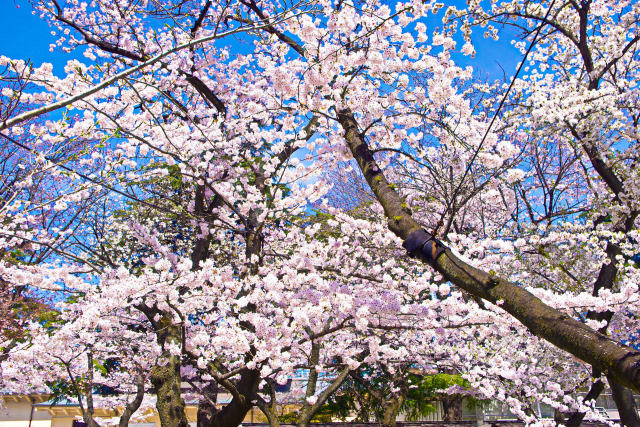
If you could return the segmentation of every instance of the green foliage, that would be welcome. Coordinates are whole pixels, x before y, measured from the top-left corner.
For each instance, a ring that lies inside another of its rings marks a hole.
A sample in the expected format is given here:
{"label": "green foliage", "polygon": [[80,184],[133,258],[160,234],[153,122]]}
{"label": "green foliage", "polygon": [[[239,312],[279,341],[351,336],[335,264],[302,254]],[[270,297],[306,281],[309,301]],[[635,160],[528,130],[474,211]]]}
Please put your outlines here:
{"label": "green foliage", "polygon": [[369,422],[368,415],[374,411],[369,405],[359,408],[355,406],[356,401],[369,403],[372,400],[367,397],[367,393],[365,391],[357,400],[353,392],[344,388],[330,397],[322,408],[322,409],[333,415],[331,417],[346,421],[348,417],[357,412],[356,420],[362,422]]}
{"label": "green foliage", "polygon": [[438,373],[438,374],[422,376],[410,373],[407,377],[407,382],[409,386],[407,395],[401,409],[405,411],[407,420],[412,421],[418,420],[434,412],[436,408],[432,401],[438,400],[443,395],[440,391],[455,385],[465,388],[469,388],[469,382],[460,375],[454,374]]}
{"label": "green foliage", "polygon": [[332,421],[333,417],[333,415],[331,411],[327,408],[323,406],[311,419],[311,423],[327,423]]}
{"label": "green foliage", "polygon": [[454,374],[438,373],[438,374],[421,377],[415,376],[423,380],[419,383],[431,392],[435,392],[437,390],[441,390],[456,385],[465,388],[469,387],[469,382],[460,375]]}
{"label": "green foliage", "polygon": [[[74,399],[77,395],[74,385],[70,381],[66,380],[59,380],[55,381],[47,381],[46,383],[48,388],[50,392],[50,396],[51,406],[53,406],[65,401],[65,400],[70,398]],[[76,378],[76,384],[81,388],[85,386],[84,381],[80,378]]]}
{"label": "green foliage", "polygon": [[294,424],[297,422],[298,416],[298,411],[291,411],[293,412],[288,412],[279,416],[278,417],[280,423],[289,424]]}
{"label": "green foliage", "polygon": [[[350,378],[344,383],[340,390],[331,397],[322,408],[333,417],[344,420],[355,414],[357,422],[370,422],[370,417],[381,420],[386,401],[394,396],[402,398],[402,404],[399,409],[404,412],[408,421],[414,421],[419,420],[435,412],[437,408],[434,402],[446,396],[442,391],[456,385],[465,388],[469,388],[469,382],[460,375],[441,373],[430,375],[424,375],[408,372],[400,378],[391,379],[389,374],[367,368],[362,368],[356,373],[362,381],[354,380]],[[391,391],[392,382],[396,392]]]}
{"label": "green foliage", "polygon": [[[325,405],[314,415],[310,421],[312,423],[328,423],[333,420],[334,414],[329,407]],[[292,411],[281,415],[278,418],[280,423],[287,424],[297,424],[299,417],[299,411]]]}
{"label": "green foliage", "polygon": [[65,322],[63,321],[59,312],[53,309],[45,310],[40,312],[37,318],[38,323],[39,323],[46,329],[51,332],[56,329]]}

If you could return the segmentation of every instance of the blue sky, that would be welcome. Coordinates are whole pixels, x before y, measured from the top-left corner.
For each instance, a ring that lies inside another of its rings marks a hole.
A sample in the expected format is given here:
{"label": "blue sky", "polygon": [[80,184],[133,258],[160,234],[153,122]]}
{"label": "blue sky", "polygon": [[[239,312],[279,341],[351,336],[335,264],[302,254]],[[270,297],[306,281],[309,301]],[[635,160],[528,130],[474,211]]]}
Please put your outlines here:
{"label": "blue sky", "polygon": [[43,62],[49,62],[54,64],[55,69],[61,71],[64,65],[72,56],[59,51],[49,52],[49,46],[55,39],[51,34],[52,30],[45,21],[32,14],[31,7],[27,0],[0,0],[0,55],[18,59],[31,59],[37,65]]}
{"label": "blue sky", "polygon": [[[58,49],[53,52],[49,52],[49,44],[56,40],[51,34],[52,28],[43,20],[31,13],[31,6],[27,0],[0,0],[0,55],[18,59],[30,59],[37,65],[43,62],[53,63],[56,74],[62,73],[66,61],[74,57],[83,60],[77,53],[67,54]],[[498,79],[503,78],[503,70],[510,77],[515,71],[516,66],[522,55],[508,43],[506,39],[497,43],[483,38],[478,31],[474,36],[474,40],[478,54],[475,58],[459,57],[460,65],[472,65],[479,73],[479,77],[487,76]],[[437,25],[437,17],[434,19],[430,21]]]}

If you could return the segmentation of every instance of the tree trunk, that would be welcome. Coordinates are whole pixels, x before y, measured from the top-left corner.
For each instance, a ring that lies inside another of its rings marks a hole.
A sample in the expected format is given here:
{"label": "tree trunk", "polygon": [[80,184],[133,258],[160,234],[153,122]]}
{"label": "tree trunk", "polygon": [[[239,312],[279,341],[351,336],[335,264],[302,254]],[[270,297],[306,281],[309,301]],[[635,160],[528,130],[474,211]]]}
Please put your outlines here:
{"label": "tree trunk", "polygon": [[[564,425],[565,425],[565,422],[566,418],[564,413],[556,409],[554,411],[554,417],[553,419],[557,426]],[[578,412],[574,412],[572,416],[575,415],[580,416],[580,422],[579,420],[580,423],[582,419],[584,415],[584,414]],[[579,423],[578,426],[579,427]]]}
{"label": "tree trunk", "polygon": [[612,395],[620,416],[621,424],[628,427],[636,427],[640,426],[640,418],[631,390],[624,387],[608,376],[607,377],[610,387],[612,391]]}
{"label": "tree trunk", "polygon": [[[317,396],[315,403],[311,405],[306,402],[300,412],[297,424],[297,427],[308,427],[308,426],[312,419],[326,402],[329,397],[338,389],[347,377],[350,371],[349,367],[344,367],[337,377],[333,379],[331,383]],[[316,383],[312,388],[316,389]],[[317,380],[317,373],[316,378]]]}
{"label": "tree trunk", "polygon": [[396,419],[400,409],[403,399],[400,397],[394,397],[390,399],[383,402],[383,411],[382,416],[380,422],[381,427],[397,427]]}
{"label": "tree trunk", "polygon": [[[181,396],[181,378],[180,371],[181,363],[180,356],[171,354],[165,347],[171,344],[181,346],[183,333],[182,326],[174,324],[172,315],[160,311],[156,308],[139,304],[138,309],[143,312],[153,326],[159,343],[163,349],[162,357],[151,370],[150,380],[154,387],[156,395],[156,407],[162,427],[190,427],[185,410],[185,403]],[[161,317],[156,320],[156,314]]]}
{"label": "tree trunk", "polygon": [[360,396],[356,395],[357,400],[357,404],[356,409],[358,415],[354,422],[360,421],[362,423],[369,423],[371,414],[369,406],[362,400]]}
{"label": "tree trunk", "polygon": [[156,392],[157,399],[156,406],[162,427],[190,427],[186,415],[184,401],[181,396],[181,383],[179,358],[173,355],[169,355],[167,363],[163,366],[157,365],[152,368],[150,378]]}
{"label": "tree trunk", "polygon": [[211,381],[206,385],[202,391],[203,396],[202,396],[198,405],[197,418],[197,427],[205,427],[210,425],[218,410],[216,405],[217,401],[218,386],[215,381]]}
{"label": "tree trunk", "polygon": [[202,425],[201,427],[237,427],[242,423],[249,410],[254,406],[253,402],[256,398],[259,383],[261,380],[259,371],[246,369],[240,373],[240,378],[236,386],[237,394],[223,409],[216,411],[210,423]]}
{"label": "tree trunk", "polygon": [[308,399],[314,396],[316,392],[318,379],[318,373],[315,368],[319,362],[321,346],[318,341],[312,341],[310,355],[308,360],[308,364],[310,368],[309,373],[306,390],[305,391],[305,400],[299,411],[297,427],[307,427],[311,419],[315,414],[313,410],[314,405],[308,403],[307,399]]}
{"label": "tree trunk", "polygon": [[450,397],[445,397],[441,400],[443,408],[443,421],[462,421],[462,398],[459,396],[448,396]]}
{"label": "tree trunk", "polygon": [[141,405],[144,397],[145,389],[145,379],[144,375],[140,372],[137,376],[137,382],[136,393],[133,400],[126,405],[124,410],[120,417],[119,423],[119,427],[127,427],[132,416],[139,408]]}
{"label": "tree trunk", "polygon": [[267,378],[265,381],[265,385],[263,391],[270,396],[268,401],[264,400],[266,399],[258,398],[257,405],[266,417],[268,421],[270,427],[280,427],[280,423],[278,410],[277,395],[275,381],[272,379]]}
{"label": "tree trunk", "polygon": [[[603,380],[597,379],[591,386],[589,391],[585,397],[584,401],[594,400],[601,394],[605,387]],[[585,413],[581,412],[573,412],[570,416],[565,425],[568,427],[580,427],[580,426],[585,415]],[[594,370],[593,375],[595,377],[600,377],[600,372]]]}
{"label": "tree trunk", "polygon": [[277,406],[273,405],[269,405],[262,408],[263,407],[260,408],[263,412],[267,418],[270,427],[280,427],[279,415],[277,411]]}

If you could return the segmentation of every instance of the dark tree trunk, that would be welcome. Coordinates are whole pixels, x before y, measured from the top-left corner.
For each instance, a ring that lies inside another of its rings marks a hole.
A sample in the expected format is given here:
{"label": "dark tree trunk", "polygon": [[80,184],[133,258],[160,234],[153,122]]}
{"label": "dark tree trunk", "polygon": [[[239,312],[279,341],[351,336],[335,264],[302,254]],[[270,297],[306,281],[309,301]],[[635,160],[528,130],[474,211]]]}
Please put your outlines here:
{"label": "dark tree trunk", "polygon": [[[556,409],[555,411],[554,409],[554,418],[553,418],[556,425],[565,425],[566,417],[564,413]],[[581,414],[579,413],[573,413],[576,414]]]}
{"label": "dark tree trunk", "polygon": [[622,425],[629,427],[636,427],[640,426],[640,418],[631,390],[619,384],[614,380],[608,377],[607,377],[612,393],[613,398],[616,404]]}
{"label": "dark tree trunk", "polygon": [[197,427],[205,427],[210,425],[218,410],[216,406],[218,387],[216,382],[212,381],[206,385],[202,391],[203,395],[200,400],[197,413]]}
{"label": "dark tree trunk", "polygon": [[[142,311],[154,327],[158,342],[163,348],[162,360],[157,362],[151,370],[150,380],[154,387],[157,399],[156,407],[162,427],[190,427],[185,410],[185,403],[181,396],[181,378],[180,371],[181,363],[180,356],[171,354],[166,348],[167,345],[174,344],[181,345],[183,334],[182,327],[173,323],[172,316],[162,312],[153,307],[141,305],[136,307]],[[155,315],[160,315],[159,319],[155,319]]]}
{"label": "dark tree trunk", "polygon": [[259,371],[246,369],[241,374],[240,379],[235,387],[239,394],[233,397],[230,403],[226,405],[223,409],[213,412],[213,417],[208,423],[197,426],[200,427],[237,427],[242,423],[247,413],[255,405],[251,402],[255,400],[260,380]]}

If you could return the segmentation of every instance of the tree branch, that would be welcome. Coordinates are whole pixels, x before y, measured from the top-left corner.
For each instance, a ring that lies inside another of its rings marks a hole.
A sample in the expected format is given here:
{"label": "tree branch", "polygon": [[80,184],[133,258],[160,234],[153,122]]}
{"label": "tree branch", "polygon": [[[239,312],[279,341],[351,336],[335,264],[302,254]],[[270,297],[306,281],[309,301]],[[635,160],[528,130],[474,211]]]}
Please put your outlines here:
{"label": "tree branch", "polygon": [[[431,266],[447,280],[475,296],[496,304],[500,299],[502,308],[517,319],[535,335],[542,338],[592,365],[597,369],[608,373],[619,382],[627,387],[640,391],[640,352],[623,345],[597,332],[562,312],[552,308],[523,288],[492,273],[487,273],[468,264],[455,255],[448,248],[435,261]],[[338,111],[337,119],[345,133],[345,141],[363,173],[367,182],[382,206],[387,217],[390,230],[405,241],[413,232],[422,228],[412,217],[409,211],[403,207],[403,202],[400,196],[387,181],[358,129],[358,125],[353,113],[347,109]]]}

